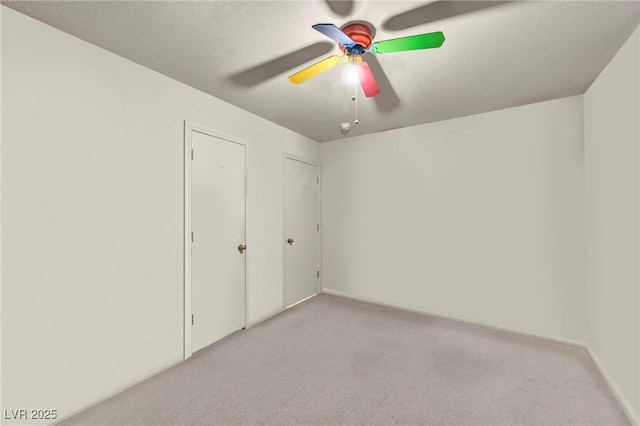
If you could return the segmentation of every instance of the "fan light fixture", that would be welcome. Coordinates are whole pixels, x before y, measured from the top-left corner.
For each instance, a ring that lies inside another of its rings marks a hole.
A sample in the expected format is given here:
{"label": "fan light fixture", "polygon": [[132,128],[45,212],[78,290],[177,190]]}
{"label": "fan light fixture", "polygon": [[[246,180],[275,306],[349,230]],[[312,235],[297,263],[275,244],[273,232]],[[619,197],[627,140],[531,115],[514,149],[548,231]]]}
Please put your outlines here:
{"label": "fan light fixture", "polygon": [[362,62],[362,58],[361,54],[355,53],[348,56],[348,70],[347,74],[348,80],[352,83],[357,83],[359,80],[359,66]]}
{"label": "fan light fixture", "polygon": [[334,55],[328,57],[290,76],[289,80],[295,84],[299,84],[344,62],[346,56],[348,65],[356,70],[349,69],[347,76],[350,81],[360,81],[363,91],[367,97],[376,96],[380,91],[368,63],[362,60],[362,56],[369,51],[376,55],[396,52],[436,48],[441,47],[445,40],[443,32],[436,32],[416,35],[372,43],[371,28],[361,23],[354,23],[345,26],[341,29],[333,24],[316,24],[311,27],[338,43],[339,48],[343,52],[342,56]]}

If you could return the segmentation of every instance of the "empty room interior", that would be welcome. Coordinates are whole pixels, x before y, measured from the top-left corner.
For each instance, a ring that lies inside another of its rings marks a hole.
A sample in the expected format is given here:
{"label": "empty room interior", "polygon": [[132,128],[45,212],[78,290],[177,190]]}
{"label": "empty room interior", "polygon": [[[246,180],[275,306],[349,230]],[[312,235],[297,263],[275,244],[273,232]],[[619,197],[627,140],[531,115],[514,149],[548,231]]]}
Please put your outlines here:
{"label": "empty room interior", "polygon": [[130,425],[640,425],[640,1],[428,1],[310,0],[306,1],[1,1],[1,424]]}

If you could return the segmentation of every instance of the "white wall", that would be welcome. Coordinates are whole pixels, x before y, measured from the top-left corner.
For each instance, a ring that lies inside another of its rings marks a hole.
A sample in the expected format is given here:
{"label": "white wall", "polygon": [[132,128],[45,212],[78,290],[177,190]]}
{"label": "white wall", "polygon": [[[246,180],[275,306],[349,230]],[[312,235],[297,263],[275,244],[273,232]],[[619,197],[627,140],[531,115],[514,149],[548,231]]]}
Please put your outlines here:
{"label": "white wall", "polygon": [[584,264],[585,260],[582,97],[579,96],[321,144],[323,185],[323,290],[548,337],[582,342],[586,340],[584,285]]}
{"label": "white wall", "polygon": [[588,267],[588,343],[591,351],[612,384],[617,388],[627,412],[631,412],[637,424],[640,411],[640,296],[639,251],[640,215],[639,148],[640,138],[640,35],[637,29],[584,95],[585,140],[586,152]]}
{"label": "white wall", "polygon": [[62,417],[182,357],[183,313],[182,247],[183,243],[183,119],[247,141],[249,157],[247,234],[248,300],[249,320],[254,321],[282,307],[282,151],[318,161],[319,144],[2,6],[2,384],[2,409],[33,408],[56,408]]}

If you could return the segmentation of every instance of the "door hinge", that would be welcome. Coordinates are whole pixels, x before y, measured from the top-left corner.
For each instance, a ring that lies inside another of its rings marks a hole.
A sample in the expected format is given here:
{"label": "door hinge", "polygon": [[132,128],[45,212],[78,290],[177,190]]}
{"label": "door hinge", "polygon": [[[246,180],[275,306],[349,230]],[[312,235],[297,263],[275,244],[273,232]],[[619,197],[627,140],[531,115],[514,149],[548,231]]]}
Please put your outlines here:
{"label": "door hinge", "polygon": [[317,182],[319,185],[319,177],[317,177]]}
{"label": "door hinge", "polygon": [[195,159],[194,158],[194,151],[192,148],[191,153],[191,160]]}
{"label": "door hinge", "polygon": [[317,231],[319,231],[319,224],[317,224]]}
{"label": "door hinge", "polygon": [[194,324],[194,314],[192,314],[191,317],[191,322],[193,326]]}
{"label": "door hinge", "polygon": [[317,270],[317,275],[318,279],[320,276],[320,272],[321,271]]}
{"label": "door hinge", "polygon": [[194,240],[194,234],[195,233],[191,232],[191,241],[193,244]]}

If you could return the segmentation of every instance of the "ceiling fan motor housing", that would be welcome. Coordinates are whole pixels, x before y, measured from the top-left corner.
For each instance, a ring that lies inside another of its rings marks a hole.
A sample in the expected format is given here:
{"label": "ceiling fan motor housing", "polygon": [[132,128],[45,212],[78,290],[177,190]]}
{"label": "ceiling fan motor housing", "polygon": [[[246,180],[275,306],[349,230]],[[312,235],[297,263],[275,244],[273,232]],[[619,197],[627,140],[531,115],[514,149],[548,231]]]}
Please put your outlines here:
{"label": "ceiling fan motor housing", "polygon": [[366,25],[360,24],[350,24],[341,29],[344,33],[352,39],[356,44],[355,46],[351,47],[340,45],[340,48],[345,51],[345,53],[349,55],[354,54],[362,54],[371,44],[372,38],[370,29]]}

